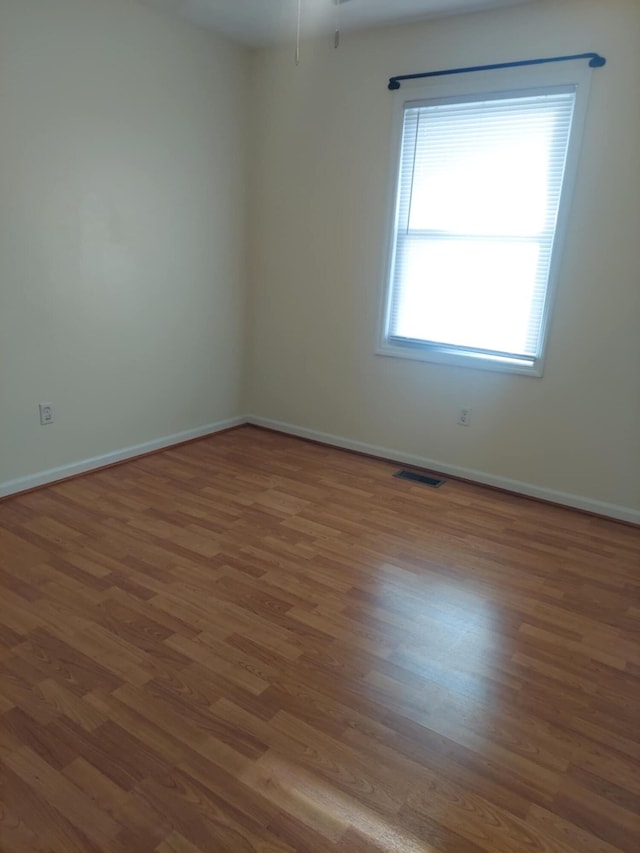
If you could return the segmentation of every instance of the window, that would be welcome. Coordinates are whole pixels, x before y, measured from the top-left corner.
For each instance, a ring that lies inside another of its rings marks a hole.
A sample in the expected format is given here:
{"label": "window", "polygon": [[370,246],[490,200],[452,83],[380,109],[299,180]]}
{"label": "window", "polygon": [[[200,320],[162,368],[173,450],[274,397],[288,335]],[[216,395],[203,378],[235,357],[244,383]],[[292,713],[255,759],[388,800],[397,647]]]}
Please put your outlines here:
{"label": "window", "polygon": [[380,353],[541,375],[553,275],[557,260],[559,241],[558,227],[576,108],[577,86],[564,84],[532,89],[413,100],[402,103],[394,211]]}

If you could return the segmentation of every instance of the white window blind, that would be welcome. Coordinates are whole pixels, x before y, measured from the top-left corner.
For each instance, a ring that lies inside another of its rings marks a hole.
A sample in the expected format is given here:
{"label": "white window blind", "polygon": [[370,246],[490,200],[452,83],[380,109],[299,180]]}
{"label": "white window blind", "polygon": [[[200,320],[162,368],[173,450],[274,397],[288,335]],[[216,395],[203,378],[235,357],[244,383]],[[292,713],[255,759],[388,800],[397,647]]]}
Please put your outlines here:
{"label": "white window blind", "polygon": [[575,101],[575,86],[560,86],[541,91],[410,103],[405,105],[385,334],[387,345],[452,352],[478,359],[534,366],[542,354],[548,283]]}

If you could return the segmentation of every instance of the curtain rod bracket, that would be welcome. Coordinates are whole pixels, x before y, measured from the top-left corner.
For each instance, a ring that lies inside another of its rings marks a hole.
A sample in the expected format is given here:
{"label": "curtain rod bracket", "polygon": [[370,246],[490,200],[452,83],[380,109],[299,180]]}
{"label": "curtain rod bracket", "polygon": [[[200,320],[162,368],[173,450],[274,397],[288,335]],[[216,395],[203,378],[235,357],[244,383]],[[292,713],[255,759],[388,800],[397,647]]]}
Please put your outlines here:
{"label": "curtain rod bracket", "polygon": [[501,63],[479,66],[474,66],[450,69],[414,74],[394,76],[389,79],[388,89],[392,91],[400,89],[402,81],[420,79],[452,75],[482,71],[512,68],[578,60],[589,60],[589,66],[593,68],[603,67],[606,63],[606,58],[597,53],[580,54]]}

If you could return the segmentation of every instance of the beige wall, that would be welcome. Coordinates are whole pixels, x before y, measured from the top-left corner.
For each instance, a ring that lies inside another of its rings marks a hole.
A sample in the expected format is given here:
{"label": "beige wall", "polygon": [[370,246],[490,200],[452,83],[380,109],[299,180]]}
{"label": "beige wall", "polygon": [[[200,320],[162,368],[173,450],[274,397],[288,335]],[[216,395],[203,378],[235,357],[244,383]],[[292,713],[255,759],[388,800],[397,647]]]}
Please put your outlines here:
{"label": "beige wall", "polygon": [[[39,473],[248,414],[437,462],[445,469],[473,470],[492,481],[513,479],[542,492],[565,492],[591,505],[640,518],[640,169],[640,5],[634,0],[541,0],[524,7],[345,36],[339,52],[326,39],[305,45],[301,67],[294,68],[290,48],[259,51],[252,59],[226,41],[126,0],[0,0],[0,494]],[[391,96],[384,85],[391,74],[455,65],[594,49],[607,54],[609,65],[594,74],[590,111],[543,380],[374,356],[390,142]],[[37,402],[53,401],[57,422],[45,428],[38,424]],[[467,430],[454,424],[460,406],[473,406],[473,426]],[[246,256],[251,258],[248,329],[244,327]],[[247,180],[250,220],[244,227]]]}
{"label": "beige wall", "polygon": [[[295,69],[290,49],[265,49],[254,57],[252,91],[254,121],[252,187],[253,262],[251,279],[250,358],[247,409],[258,416],[359,441],[487,474],[487,479],[507,478],[586,499],[587,505],[611,504],[631,510],[640,519],[640,75],[640,5],[634,0],[542,0],[527,6],[347,36],[338,52],[325,40],[305,46],[301,67]],[[430,69],[598,49],[609,58],[606,68],[594,73],[588,122],[553,320],[544,378],[538,379],[374,356],[386,204],[392,97],[385,87],[388,76]],[[468,429],[455,426],[458,407],[473,406],[473,425]]]}
{"label": "beige wall", "polygon": [[[244,333],[245,160],[246,54],[223,40],[126,0],[0,0],[0,484],[19,478],[239,415]],[[56,421],[52,426],[39,426],[37,402],[54,402]]]}

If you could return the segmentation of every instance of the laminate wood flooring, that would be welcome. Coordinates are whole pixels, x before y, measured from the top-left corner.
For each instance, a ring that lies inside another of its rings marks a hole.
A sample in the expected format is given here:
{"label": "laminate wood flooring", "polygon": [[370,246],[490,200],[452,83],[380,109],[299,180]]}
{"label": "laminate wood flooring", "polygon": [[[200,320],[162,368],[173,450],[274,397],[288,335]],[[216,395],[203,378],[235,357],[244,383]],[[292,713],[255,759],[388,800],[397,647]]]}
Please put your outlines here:
{"label": "laminate wood flooring", "polygon": [[115,853],[280,853],[326,851],[345,853],[637,853],[640,849],[640,530],[451,480],[438,490],[391,478],[396,466],[253,428],[245,427],[0,503],[0,847],[4,853],[111,851]]}

